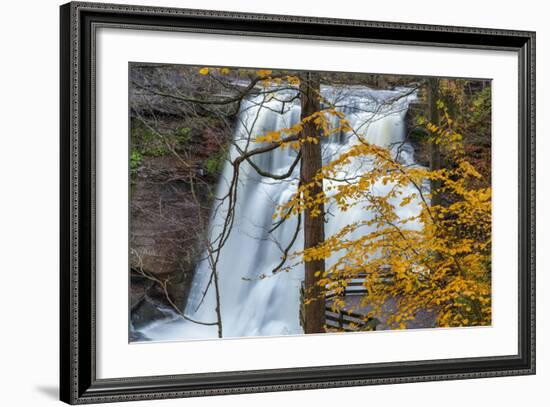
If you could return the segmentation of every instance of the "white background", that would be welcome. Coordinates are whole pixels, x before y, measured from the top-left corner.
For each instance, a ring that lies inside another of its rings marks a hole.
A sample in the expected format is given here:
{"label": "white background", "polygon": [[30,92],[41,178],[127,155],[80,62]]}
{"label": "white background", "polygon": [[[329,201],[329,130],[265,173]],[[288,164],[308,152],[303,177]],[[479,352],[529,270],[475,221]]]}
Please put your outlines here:
{"label": "white background", "polygon": [[[0,95],[1,110],[0,177],[2,187],[0,218],[2,290],[0,296],[1,324],[0,363],[2,376],[0,402],[4,405],[44,405],[57,403],[58,353],[58,29],[58,1],[42,0],[3,4],[1,32]],[[340,0],[334,5],[328,2],[280,0],[273,2],[195,0],[191,1],[157,1],[158,5],[379,20],[537,30],[538,109],[539,113],[538,127],[538,246],[538,376],[353,388],[203,398],[183,401],[189,406],[212,406],[221,403],[243,406],[269,405],[330,405],[346,403],[385,405],[403,404],[428,406],[492,405],[543,405],[535,399],[548,397],[547,383],[550,379],[550,362],[547,349],[549,296],[543,296],[548,280],[543,268],[548,256],[546,248],[550,243],[544,231],[550,228],[550,221],[542,208],[547,205],[549,196],[544,187],[550,163],[542,156],[550,147],[544,134],[548,132],[550,123],[542,113],[548,110],[545,94],[550,93],[550,83],[543,73],[548,71],[550,36],[544,4],[540,1],[484,2],[464,0],[453,4],[427,1],[359,2],[355,0]],[[181,405],[181,400],[152,402],[148,405]],[[152,1],[139,2],[132,2],[152,5]]]}

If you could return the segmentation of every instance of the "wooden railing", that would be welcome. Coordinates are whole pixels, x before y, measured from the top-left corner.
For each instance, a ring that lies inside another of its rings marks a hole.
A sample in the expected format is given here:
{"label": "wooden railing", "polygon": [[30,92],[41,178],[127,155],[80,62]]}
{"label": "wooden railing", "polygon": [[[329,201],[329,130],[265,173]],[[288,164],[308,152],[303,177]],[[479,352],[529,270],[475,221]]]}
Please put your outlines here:
{"label": "wooden railing", "polygon": [[365,295],[368,293],[364,284],[366,276],[366,274],[359,274],[353,277],[355,278],[344,280],[341,285],[338,289],[334,288],[326,292],[325,297],[326,299],[330,299],[336,296],[344,296]]}
{"label": "wooden railing", "polygon": [[[328,290],[325,295],[325,322],[328,329],[337,331],[354,332],[358,331],[375,330],[379,322],[376,318],[368,318],[359,312],[343,309],[333,309],[332,302],[335,297],[343,298],[353,296],[363,296],[367,295],[367,290],[364,284],[366,274],[359,274],[353,278],[343,281],[341,287]],[[300,293],[301,300],[300,313],[300,323],[304,326],[304,286],[302,282]]]}

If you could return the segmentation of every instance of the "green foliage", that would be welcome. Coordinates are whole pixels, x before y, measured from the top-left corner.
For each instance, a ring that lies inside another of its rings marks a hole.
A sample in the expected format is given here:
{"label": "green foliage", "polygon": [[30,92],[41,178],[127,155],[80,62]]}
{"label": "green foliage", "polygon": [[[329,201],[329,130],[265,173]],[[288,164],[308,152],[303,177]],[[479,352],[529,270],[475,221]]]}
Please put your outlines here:
{"label": "green foliage", "polygon": [[491,87],[487,86],[482,90],[474,96],[471,105],[471,113],[469,117],[470,125],[472,126],[476,126],[482,127],[484,131],[486,126],[490,126],[491,114]]}
{"label": "green foliage", "polygon": [[223,149],[211,155],[205,160],[204,165],[206,171],[209,175],[213,176],[218,175],[222,171],[225,159],[226,153],[224,149]]}
{"label": "green foliage", "polygon": [[136,150],[132,150],[130,154],[130,169],[131,175],[135,175],[137,172],[137,170],[141,164],[143,159],[143,156],[140,151]]}
{"label": "green foliage", "polygon": [[180,127],[165,134],[160,134],[152,130],[141,121],[137,119],[133,119],[131,126],[131,141],[132,151],[136,151],[143,157],[157,157],[165,155],[169,153],[171,148],[178,149],[184,148],[192,139],[191,133],[191,129],[187,127]]}
{"label": "green foliage", "polygon": [[189,143],[192,139],[191,133],[191,129],[187,127],[181,127],[177,129],[172,133],[172,138],[179,144],[183,145]]}
{"label": "green foliage", "polygon": [[424,126],[427,121],[426,117],[423,114],[423,112],[419,112],[413,116],[413,122],[417,125],[409,130],[408,139],[414,143],[420,143],[426,141],[429,137],[429,133],[425,131]]}
{"label": "green foliage", "polygon": [[143,156],[158,156],[163,152],[162,139],[161,141],[152,130],[147,127],[139,120],[133,119],[131,123],[131,148],[132,150],[131,157],[134,152],[139,154],[143,159]]}

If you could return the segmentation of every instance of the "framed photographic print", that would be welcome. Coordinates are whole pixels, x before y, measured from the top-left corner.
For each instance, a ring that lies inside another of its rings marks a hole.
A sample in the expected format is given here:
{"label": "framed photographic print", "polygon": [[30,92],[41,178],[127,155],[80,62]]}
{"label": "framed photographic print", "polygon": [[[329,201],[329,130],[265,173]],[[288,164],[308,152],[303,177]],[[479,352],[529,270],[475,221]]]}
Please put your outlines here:
{"label": "framed photographic print", "polygon": [[61,6],[61,400],[72,404],[532,374],[535,370],[535,33],[519,31],[86,3]]}

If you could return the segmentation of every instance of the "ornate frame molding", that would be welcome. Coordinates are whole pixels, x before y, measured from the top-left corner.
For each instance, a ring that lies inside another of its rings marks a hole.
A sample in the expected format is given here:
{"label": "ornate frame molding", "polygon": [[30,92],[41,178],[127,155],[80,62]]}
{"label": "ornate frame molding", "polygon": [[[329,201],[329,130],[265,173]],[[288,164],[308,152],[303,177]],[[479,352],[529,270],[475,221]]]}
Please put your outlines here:
{"label": "ornate frame molding", "polygon": [[[61,183],[60,306],[60,365],[61,400],[75,404],[306,389],[534,374],[535,370],[535,32],[520,31],[292,16],[240,13],[220,11],[166,8],[78,2],[61,5],[60,14],[61,25],[60,54]],[[95,317],[95,29],[102,26],[144,30],[167,30],[341,41],[350,41],[517,51],[519,58],[519,204],[520,210],[519,241],[519,354],[510,356],[360,365],[313,367],[219,373],[109,379],[96,379]]]}

